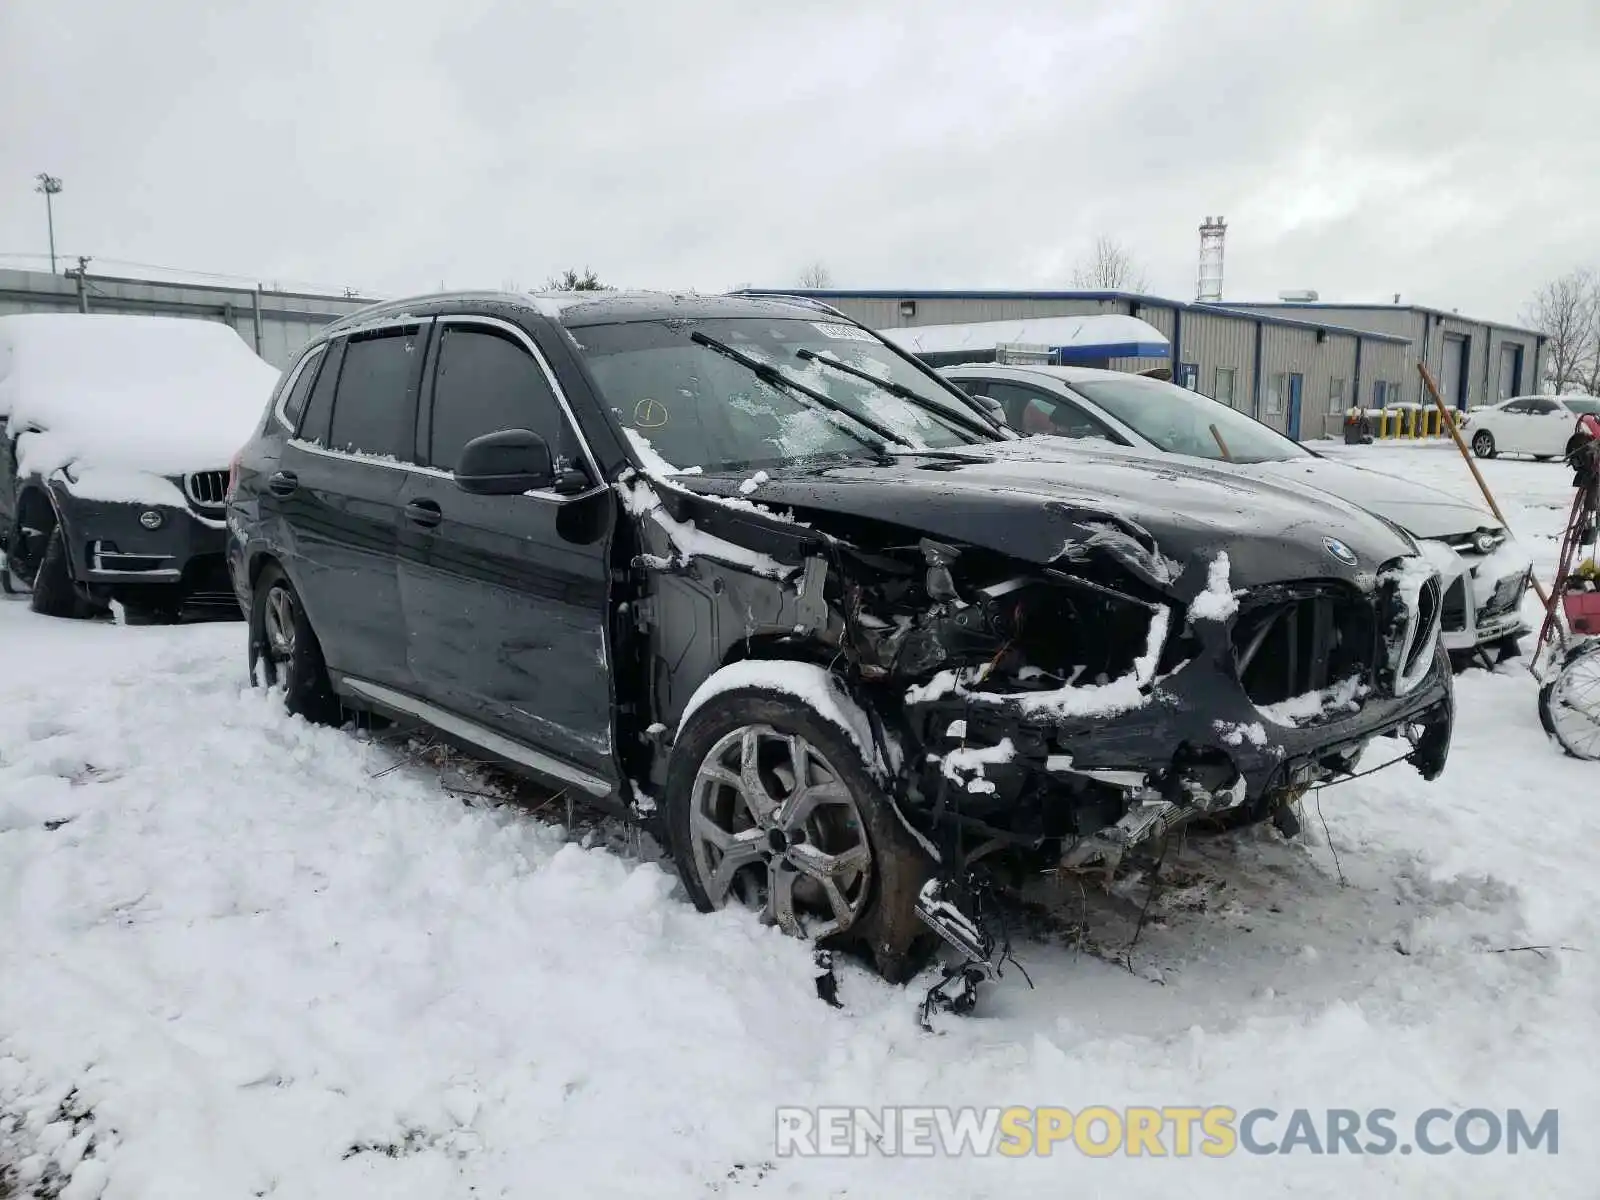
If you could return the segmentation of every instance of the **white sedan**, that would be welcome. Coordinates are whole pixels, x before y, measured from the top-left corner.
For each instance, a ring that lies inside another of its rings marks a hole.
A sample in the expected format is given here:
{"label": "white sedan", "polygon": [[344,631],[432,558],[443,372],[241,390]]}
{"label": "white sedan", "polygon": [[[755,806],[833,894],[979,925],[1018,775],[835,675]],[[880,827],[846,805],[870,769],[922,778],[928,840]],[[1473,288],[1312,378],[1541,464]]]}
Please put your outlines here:
{"label": "white sedan", "polygon": [[1600,415],[1600,398],[1578,395],[1518,396],[1497,405],[1473,410],[1462,419],[1461,426],[1476,457],[1491,458],[1500,453],[1530,455],[1541,460],[1564,456],[1568,441],[1575,431],[1577,418],[1582,415]]}
{"label": "white sedan", "polygon": [[1515,653],[1518,637],[1527,630],[1518,612],[1531,566],[1530,557],[1484,507],[1397,477],[1319,456],[1251,417],[1196,392],[1149,377],[1080,367],[976,364],[941,369],[945,376],[1020,433],[1099,439],[1145,453],[1151,451],[1207,459],[1252,477],[1313,487],[1363,507],[1407,531],[1443,575],[1442,641],[1455,656],[1492,648],[1499,656]]}

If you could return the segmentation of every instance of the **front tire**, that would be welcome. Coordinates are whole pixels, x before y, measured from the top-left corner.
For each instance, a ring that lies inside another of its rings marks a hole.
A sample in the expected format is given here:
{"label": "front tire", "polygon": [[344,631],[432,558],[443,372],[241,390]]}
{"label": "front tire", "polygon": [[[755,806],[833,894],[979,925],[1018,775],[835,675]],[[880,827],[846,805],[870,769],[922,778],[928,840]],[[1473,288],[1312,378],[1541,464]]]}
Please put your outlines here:
{"label": "front tire", "polygon": [[1473,452],[1476,457],[1486,459],[1495,457],[1497,453],[1495,440],[1492,434],[1486,430],[1481,430],[1472,437],[1471,446]]}
{"label": "front tire", "polygon": [[93,615],[93,608],[82,598],[71,575],[67,542],[61,526],[58,522],[49,535],[33,584],[30,604],[31,610],[42,615],[66,619],[82,619]]}
{"label": "front tire", "polygon": [[848,736],[797,698],[756,686],[719,694],[694,711],[677,737],[669,764],[666,797],[668,832],[674,858],[689,896],[703,913],[737,900],[759,909],[763,921],[828,947],[865,947],[884,979],[901,983],[917,970],[927,932],[913,912],[918,891],[933,871],[930,857],[902,823]]}
{"label": "front tire", "polygon": [[295,589],[282,568],[272,563],[261,572],[253,591],[250,619],[249,653],[251,682],[256,686],[282,690],[286,710],[313,723],[335,725],[341,721],[342,709],[330,683],[320,646]]}

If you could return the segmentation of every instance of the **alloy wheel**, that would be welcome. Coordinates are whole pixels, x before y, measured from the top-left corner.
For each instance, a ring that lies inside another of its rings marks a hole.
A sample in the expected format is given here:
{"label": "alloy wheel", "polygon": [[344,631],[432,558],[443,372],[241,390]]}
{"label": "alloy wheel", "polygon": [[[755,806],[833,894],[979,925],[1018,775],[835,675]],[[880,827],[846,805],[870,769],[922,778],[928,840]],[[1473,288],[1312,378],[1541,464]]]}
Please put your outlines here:
{"label": "alloy wheel", "polygon": [[733,898],[761,910],[762,919],[792,935],[819,939],[848,930],[860,918],[870,895],[873,854],[855,798],[826,757],[803,737],[762,725],[746,725],[723,736],[704,757],[693,782],[689,825],[693,862],[700,884],[712,903],[720,907]]}
{"label": "alloy wheel", "polygon": [[290,662],[295,651],[295,601],[291,592],[282,583],[273,585],[266,598],[263,613],[263,630],[268,658],[273,667]]}

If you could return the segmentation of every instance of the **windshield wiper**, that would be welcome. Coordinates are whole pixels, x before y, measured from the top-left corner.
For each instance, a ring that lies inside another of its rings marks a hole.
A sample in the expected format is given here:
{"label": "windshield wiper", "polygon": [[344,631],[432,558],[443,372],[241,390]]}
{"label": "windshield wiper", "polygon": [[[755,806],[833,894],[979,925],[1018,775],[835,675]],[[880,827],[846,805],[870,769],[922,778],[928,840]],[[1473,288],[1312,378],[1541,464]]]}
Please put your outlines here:
{"label": "windshield wiper", "polygon": [[819,354],[807,348],[801,348],[795,354],[799,358],[827,366],[876,386],[880,389],[923,409],[963,426],[969,430],[991,438],[994,432],[993,428],[930,400],[908,387],[895,381],[882,379],[870,373],[831,356]]}
{"label": "windshield wiper", "polygon": [[742,365],[767,384],[807,397],[830,411],[847,417],[875,433],[885,441],[876,442],[837,422],[835,426],[867,447],[882,461],[891,461],[887,443],[905,445],[904,439],[886,426],[851,409],[836,399],[791,378],[778,369],[701,332],[695,331],[690,334],[691,340]]}

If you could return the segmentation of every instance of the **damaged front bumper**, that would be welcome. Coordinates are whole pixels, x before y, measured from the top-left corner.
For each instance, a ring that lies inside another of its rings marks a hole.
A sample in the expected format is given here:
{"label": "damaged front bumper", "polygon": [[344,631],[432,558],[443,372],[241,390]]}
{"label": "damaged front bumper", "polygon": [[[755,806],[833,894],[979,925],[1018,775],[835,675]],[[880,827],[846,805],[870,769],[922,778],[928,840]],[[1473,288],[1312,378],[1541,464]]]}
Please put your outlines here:
{"label": "damaged front bumper", "polygon": [[[1403,604],[1394,587],[1376,601],[1338,608],[1324,588],[1268,589],[1259,608],[1246,607],[1236,622],[1194,621],[1167,642],[1156,677],[1139,689],[1093,686],[1073,690],[1072,701],[1098,691],[1103,701],[1082,712],[1039,704],[1037,694],[983,691],[980,682],[911,690],[905,710],[914,740],[929,752],[918,805],[937,823],[963,825],[967,833],[1031,846],[1059,839],[1067,865],[1108,857],[1202,817],[1238,824],[1265,818],[1310,787],[1351,775],[1374,739],[1396,736],[1407,745],[1393,760],[1406,759],[1428,780],[1442,772],[1450,743],[1454,709],[1449,661],[1437,641],[1438,583],[1430,580]],[[1287,698],[1269,689],[1282,686],[1281,673],[1295,661],[1316,661],[1318,690]],[[1338,656],[1358,641],[1373,647],[1373,655]]]}

